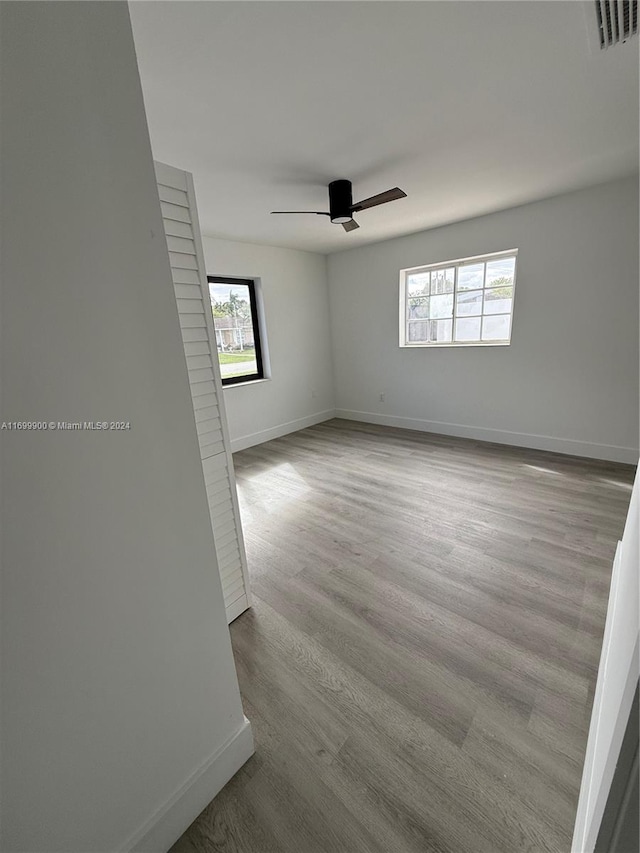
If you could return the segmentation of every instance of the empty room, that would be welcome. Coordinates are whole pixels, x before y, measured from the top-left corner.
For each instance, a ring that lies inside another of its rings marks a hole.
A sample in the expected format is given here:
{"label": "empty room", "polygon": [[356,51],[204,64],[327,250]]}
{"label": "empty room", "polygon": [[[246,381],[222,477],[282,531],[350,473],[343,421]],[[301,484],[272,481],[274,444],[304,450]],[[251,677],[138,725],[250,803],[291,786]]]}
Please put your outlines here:
{"label": "empty room", "polygon": [[0,2],[2,150],[2,599],[2,853],[636,853],[638,846],[638,748],[639,162],[638,9],[636,0],[357,0],[78,0]]}

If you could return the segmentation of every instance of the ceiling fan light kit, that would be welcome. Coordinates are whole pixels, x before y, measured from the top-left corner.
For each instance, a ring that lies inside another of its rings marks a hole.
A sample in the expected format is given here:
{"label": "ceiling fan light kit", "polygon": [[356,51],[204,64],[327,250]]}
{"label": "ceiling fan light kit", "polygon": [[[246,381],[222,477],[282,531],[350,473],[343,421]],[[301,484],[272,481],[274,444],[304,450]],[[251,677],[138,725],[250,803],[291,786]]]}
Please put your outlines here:
{"label": "ceiling fan light kit", "polygon": [[350,181],[341,179],[333,181],[328,185],[329,195],[329,202],[331,223],[344,224],[348,222],[352,219],[352,186]]}
{"label": "ceiling fan light kit", "polygon": [[391,189],[354,204],[352,198],[352,182],[343,178],[331,182],[328,187],[329,195],[329,213],[314,211],[272,211],[272,214],[301,214],[328,215],[333,224],[341,224],[347,232],[354,230],[360,226],[353,218],[353,213],[406,197],[406,193],[397,187]]}

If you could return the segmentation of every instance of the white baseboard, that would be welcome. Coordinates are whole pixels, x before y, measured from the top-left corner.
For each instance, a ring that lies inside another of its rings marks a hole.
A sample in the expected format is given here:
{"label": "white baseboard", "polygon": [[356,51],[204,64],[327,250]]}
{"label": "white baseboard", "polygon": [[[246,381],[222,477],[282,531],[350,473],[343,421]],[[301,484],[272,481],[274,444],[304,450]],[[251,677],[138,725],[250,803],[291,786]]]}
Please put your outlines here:
{"label": "white baseboard", "polygon": [[277,426],[231,440],[231,448],[232,452],[236,452],[282,436],[322,422],[335,417],[335,410],[330,409],[278,425]]}
{"label": "white baseboard", "polygon": [[166,853],[187,828],[250,757],[254,752],[254,744],[250,723],[245,717],[242,725],[224,744],[199,767],[173,795],[120,849],[127,853]]}
{"label": "white baseboard", "polygon": [[472,439],[554,452],[565,454],[633,464],[638,464],[639,449],[532,434],[417,419],[377,413],[337,409],[334,417],[369,423]]}

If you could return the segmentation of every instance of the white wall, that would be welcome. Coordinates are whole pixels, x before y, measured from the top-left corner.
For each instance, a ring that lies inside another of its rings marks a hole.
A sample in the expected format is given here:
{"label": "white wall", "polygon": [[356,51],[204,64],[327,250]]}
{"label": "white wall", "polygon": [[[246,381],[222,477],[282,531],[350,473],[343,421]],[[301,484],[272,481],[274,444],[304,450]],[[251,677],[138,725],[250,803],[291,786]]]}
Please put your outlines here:
{"label": "white wall", "polygon": [[225,401],[233,450],[238,450],[333,417],[334,409],[329,308],[325,255],[233,241],[203,236],[207,274],[260,279],[264,306],[264,315],[271,373],[269,381],[225,388]]}
{"label": "white wall", "polygon": [[[631,178],[444,227],[332,255],[328,262],[336,389],[336,408],[339,416],[599,457],[637,462],[638,431],[638,178]],[[402,268],[510,249],[519,248],[512,342],[511,347],[419,349],[401,349],[398,345],[398,272]]]}
{"label": "white wall", "polygon": [[243,717],[214,552],[192,410],[127,7],[124,3],[0,3],[2,20],[3,170],[2,320],[4,421],[130,420],[131,430],[119,432],[3,432],[2,665],[2,850],[77,853],[130,850],[161,817],[160,829],[135,849],[165,850],[215,792],[217,767],[228,778],[251,750],[250,731]]}
{"label": "white wall", "polygon": [[572,844],[572,853],[592,853],[595,847],[621,749],[638,680],[639,655],[639,591],[638,568],[640,562],[639,525],[640,513],[639,476],[637,472],[622,539],[618,545],[612,573],[607,614],[587,745]]}

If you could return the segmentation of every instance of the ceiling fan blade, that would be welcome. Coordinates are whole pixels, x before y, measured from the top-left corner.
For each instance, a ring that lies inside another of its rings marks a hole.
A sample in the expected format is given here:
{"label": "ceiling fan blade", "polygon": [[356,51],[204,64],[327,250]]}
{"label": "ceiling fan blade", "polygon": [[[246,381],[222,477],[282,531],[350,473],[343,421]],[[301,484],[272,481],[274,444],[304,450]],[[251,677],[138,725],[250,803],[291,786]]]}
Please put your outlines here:
{"label": "ceiling fan blade", "polygon": [[347,222],[342,224],[345,231],[349,232],[358,228],[359,228],[359,226],[357,222],[353,219],[352,219]]}
{"label": "ceiling fan blade", "polygon": [[397,187],[391,189],[363,200],[352,205],[351,210],[356,212],[406,197],[406,193]]}
{"label": "ceiling fan blade", "polygon": [[327,212],[307,211],[271,211],[271,214],[304,214],[323,215],[327,216],[331,215]]}

